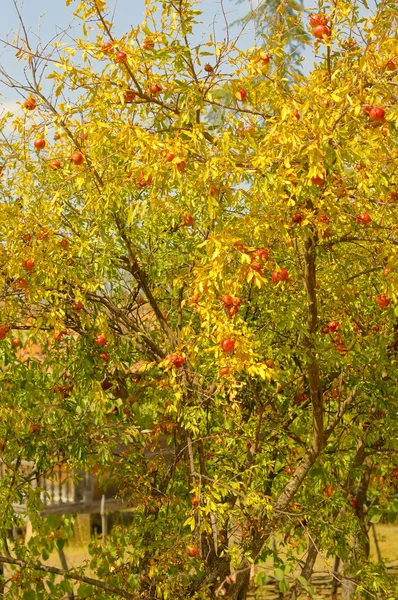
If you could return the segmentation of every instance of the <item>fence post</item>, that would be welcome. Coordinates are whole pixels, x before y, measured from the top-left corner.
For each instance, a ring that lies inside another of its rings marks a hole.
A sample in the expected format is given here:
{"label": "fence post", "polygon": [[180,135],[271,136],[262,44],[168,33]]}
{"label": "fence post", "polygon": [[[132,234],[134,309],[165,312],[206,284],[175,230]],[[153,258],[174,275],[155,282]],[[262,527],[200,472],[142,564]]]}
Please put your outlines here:
{"label": "fence post", "polygon": [[101,502],[101,507],[100,512],[101,516],[102,534],[102,542],[105,543],[107,531],[106,530],[107,521],[106,523],[105,503],[105,495],[102,495]]}

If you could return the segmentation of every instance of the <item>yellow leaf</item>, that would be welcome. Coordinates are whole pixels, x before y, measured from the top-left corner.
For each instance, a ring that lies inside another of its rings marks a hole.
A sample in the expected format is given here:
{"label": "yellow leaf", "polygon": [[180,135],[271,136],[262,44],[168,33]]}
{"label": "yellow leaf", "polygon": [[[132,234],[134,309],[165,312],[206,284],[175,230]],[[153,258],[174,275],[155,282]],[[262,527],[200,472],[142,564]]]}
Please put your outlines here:
{"label": "yellow leaf", "polygon": [[308,110],[310,107],[310,102],[308,99],[303,106],[301,110],[302,115],[305,115]]}

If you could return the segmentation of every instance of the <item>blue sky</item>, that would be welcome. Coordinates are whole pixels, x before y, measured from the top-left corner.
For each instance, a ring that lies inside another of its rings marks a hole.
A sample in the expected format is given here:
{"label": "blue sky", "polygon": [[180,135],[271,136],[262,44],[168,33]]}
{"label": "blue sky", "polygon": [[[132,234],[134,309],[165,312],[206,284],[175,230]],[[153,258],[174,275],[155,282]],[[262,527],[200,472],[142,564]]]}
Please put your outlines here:
{"label": "blue sky", "polygon": [[[66,29],[73,19],[73,11],[77,4],[75,0],[69,7],[65,7],[65,0],[17,0],[18,6],[20,6],[24,22],[30,33],[33,46],[39,37],[43,40],[48,41],[63,29]],[[130,26],[141,22],[144,8],[144,0],[108,0],[108,5],[115,8],[115,16],[114,20],[117,32],[122,33]],[[197,7],[203,11],[200,30],[204,33],[212,31],[214,21],[216,34],[219,39],[223,38],[225,27],[221,9],[220,0],[200,0]],[[2,8],[2,17],[0,25],[0,39],[12,41],[14,36],[10,32],[15,31],[19,26],[13,0],[0,0]],[[7,72],[19,79],[23,79],[22,69],[27,63],[18,61],[15,57],[15,51],[4,49],[4,45],[0,43],[0,62]],[[247,13],[250,9],[251,0],[245,0],[239,4],[234,0],[224,0],[224,9],[230,23]],[[251,47],[254,43],[254,34],[253,27],[249,26],[240,40],[240,47]],[[0,84],[0,93],[4,100],[12,101],[20,98],[18,94]],[[258,0],[252,0],[252,4],[257,5]]]}

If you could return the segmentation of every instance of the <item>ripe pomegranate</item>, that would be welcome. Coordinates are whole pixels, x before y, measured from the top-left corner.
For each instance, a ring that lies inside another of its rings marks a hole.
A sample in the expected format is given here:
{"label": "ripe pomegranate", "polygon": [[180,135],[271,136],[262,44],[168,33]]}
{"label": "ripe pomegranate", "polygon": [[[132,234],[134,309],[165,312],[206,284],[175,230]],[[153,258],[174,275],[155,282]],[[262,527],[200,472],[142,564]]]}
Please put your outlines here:
{"label": "ripe pomegranate", "polygon": [[127,55],[125,52],[121,51],[118,51],[116,55],[116,63],[117,63],[121,64],[126,62],[127,60]]}
{"label": "ripe pomegranate", "polygon": [[267,249],[263,248],[256,249],[252,256],[252,259],[259,261],[266,261],[269,257],[269,252]]}
{"label": "ripe pomegranate", "polygon": [[185,215],[182,222],[182,225],[186,227],[192,227],[194,224],[194,218],[189,214],[187,215]]}
{"label": "ripe pomegranate", "polygon": [[184,363],[185,363],[185,359],[181,356],[175,353],[171,353],[173,354],[169,354],[164,358],[167,360],[171,363],[177,368],[181,368]]}
{"label": "ripe pomegranate", "polygon": [[230,338],[226,338],[221,341],[221,348],[223,352],[233,352],[235,348],[235,342],[234,340]]}
{"label": "ripe pomegranate", "polygon": [[385,295],[387,294],[380,294],[377,298],[377,302],[380,308],[383,309],[389,307],[391,303],[391,300]]}
{"label": "ripe pomegranate", "polygon": [[107,341],[103,334],[99,334],[95,336],[94,341],[98,346],[105,347],[107,343]]}
{"label": "ripe pomegranate", "polygon": [[188,555],[190,558],[194,558],[198,556],[199,553],[199,549],[195,546],[191,546],[193,547],[189,547],[187,551]]}
{"label": "ripe pomegranate", "polygon": [[231,295],[227,294],[222,297],[221,296],[221,301],[227,306],[232,305],[233,301],[233,299]]}
{"label": "ripe pomegranate", "polygon": [[176,166],[177,170],[181,173],[185,173],[186,172],[186,168],[187,164],[185,160],[182,160],[178,162],[177,161]]}
{"label": "ripe pomegranate", "polygon": [[356,218],[356,222],[359,223],[366,225],[370,223],[372,219],[368,213],[363,213]]}
{"label": "ripe pomegranate", "polygon": [[0,340],[6,339],[5,338],[7,334],[10,330],[10,328],[5,324],[1,324],[0,327]]}
{"label": "ripe pomegranate", "polygon": [[385,115],[385,111],[382,107],[378,106],[371,108],[369,112],[369,117],[371,120],[375,122],[379,122],[384,121]]}
{"label": "ripe pomegranate", "polygon": [[28,282],[23,278],[18,278],[13,284],[14,287],[18,289],[23,289],[27,287],[28,286]]}
{"label": "ripe pomegranate", "polygon": [[34,260],[32,259],[28,259],[24,261],[23,265],[25,269],[29,272],[32,272],[34,268],[35,264]]}
{"label": "ripe pomegranate", "polygon": [[35,140],[34,141],[34,147],[36,150],[40,150],[45,148],[46,144],[46,140],[42,138],[40,138]]}
{"label": "ripe pomegranate", "polygon": [[281,281],[288,281],[289,277],[288,271],[285,268],[281,268],[280,273]]}
{"label": "ripe pomegranate", "polygon": [[245,89],[244,88],[240,88],[237,93],[236,95],[239,101],[246,102],[247,98],[247,93]]}
{"label": "ripe pomegranate", "polygon": [[154,49],[155,45],[155,43],[153,39],[148,37],[143,40],[143,48],[147,51]]}
{"label": "ripe pomegranate", "polygon": [[72,162],[76,165],[80,165],[84,162],[84,158],[82,154],[82,153],[77,151],[72,154],[70,158],[71,162]]}
{"label": "ripe pomegranate", "polygon": [[301,224],[305,216],[300,213],[296,212],[297,213],[293,213],[292,218],[292,222],[294,223]]}
{"label": "ripe pomegranate", "polygon": [[151,185],[153,180],[152,175],[148,175],[146,178],[145,175],[142,171],[140,174],[140,178],[137,182],[137,185],[141,188],[147,187]]}
{"label": "ripe pomegranate", "polygon": [[280,272],[278,271],[274,271],[272,274],[272,281],[275,285],[276,284],[280,281]]}
{"label": "ripe pomegranate", "polygon": [[274,271],[272,274],[272,282],[276,284],[280,281],[288,281],[289,279],[289,275],[287,270],[283,268],[282,268],[278,271]]}
{"label": "ripe pomegranate", "polygon": [[314,28],[319,25],[327,25],[327,20],[325,16],[321,14],[316,14],[312,13],[309,17],[309,23],[312,28]]}
{"label": "ripe pomegranate", "polygon": [[149,88],[150,94],[154,96],[155,96],[161,92],[162,90],[162,88],[157,84],[151,84]]}
{"label": "ripe pomegranate", "polygon": [[124,101],[127,105],[127,103],[132,103],[135,99],[137,95],[135,91],[130,89],[126,91],[124,95]]}
{"label": "ripe pomegranate", "polygon": [[338,331],[339,327],[340,327],[339,322],[335,321],[331,321],[328,326],[329,331],[332,333]]}
{"label": "ripe pomegranate", "polygon": [[102,43],[101,48],[102,52],[107,53],[111,52],[113,50],[113,46],[112,42],[108,41],[106,41]]}
{"label": "ripe pomegranate", "polygon": [[313,35],[318,39],[322,39],[325,37],[329,37],[330,35],[330,29],[325,25],[317,25],[313,30]]}
{"label": "ripe pomegranate", "polygon": [[311,181],[312,185],[314,185],[318,187],[323,187],[323,186],[325,183],[325,176],[323,175],[317,175],[313,177],[312,176]]}
{"label": "ripe pomegranate", "polygon": [[62,166],[59,160],[55,160],[49,163],[49,167],[54,170],[59,170],[61,167]]}
{"label": "ripe pomegranate", "polygon": [[35,109],[37,105],[36,103],[36,99],[32,96],[31,96],[25,100],[23,104],[23,107],[27,110],[31,111]]}
{"label": "ripe pomegranate", "polygon": [[50,232],[48,229],[43,229],[37,233],[37,239],[43,241],[47,240],[49,238]]}

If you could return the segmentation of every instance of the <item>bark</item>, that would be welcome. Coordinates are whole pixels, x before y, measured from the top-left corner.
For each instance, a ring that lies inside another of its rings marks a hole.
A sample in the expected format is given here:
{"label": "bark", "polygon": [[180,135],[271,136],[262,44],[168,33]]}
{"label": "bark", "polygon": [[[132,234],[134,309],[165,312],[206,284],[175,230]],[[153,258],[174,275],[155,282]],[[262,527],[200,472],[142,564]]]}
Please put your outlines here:
{"label": "bark", "polygon": [[[350,562],[346,564],[342,577],[342,600],[351,600],[355,592],[358,583],[355,577],[355,573],[356,567],[361,560],[369,558],[370,549],[369,532],[365,517],[365,506],[367,491],[369,485],[372,466],[370,459],[366,456],[364,439],[359,440],[356,455],[353,463],[357,467],[365,463],[365,468],[359,484],[355,492],[355,496],[357,501],[357,505],[355,509],[358,520],[359,519],[361,528],[359,533],[355,535],[352,544],[352,552]],[[352,489],[352,482],[348,478],[348,483]]]}
{"label": "bark", "polygon": [[320,376],[320,371],[315,348],[314,337],[317,327],[318,316],[316,290],[316,266],[315,245],[312,237],[308,236],[305,241],[304,268],[304,282],[307,298],[307,333],[305,343],[309,361],[307,371],[308,376],[311,400],[313,409],[313,440],[314,450],[318,452],[322,449],[324,440],[323,407],[323,397]]}
{"label": "bark", "polygon": [[378,560],[379,564],[382,560],[382,557],[378,540],[377,535],[376,529],[374,523],[372,523],[371,527],[374,539],[375,546]]}
{"label": "bark", "polygon": [[[301,571],[301,576],[305,578],[308,583],[312,575],[313,569],[318,555],[318,551],[313,541],[310,539],[310,544],[306,561]],[[296,600],[300,595],[302,591],[303,587],[299,582],[296,582],[291,590],[291,600]]]}
{"label": "bark", "polygon": [[[355,580],[350,579],[346,577],[342,577],[342,579],[341,596],[342,600],[351,600],[352,597],[355,592],[357,584],[356,584]],[[347,566],[349,569],[349,564]]]}
{"label": "bark", "polygon": [[[68,571],[68,566],[66,557],[65,553],[63,549],[57,547],[59,557],[62,569],[65,571]],[[68,594],[67,597],[68,600],[74,600],[74,594]]]}
{"label": "bark", "polygon": [[339,583],[338,573],[339,571],[340,562],[340,558],[336,556],[334,562],[333,570],[332,589],[332,600],[337,600],[337,591]]}

